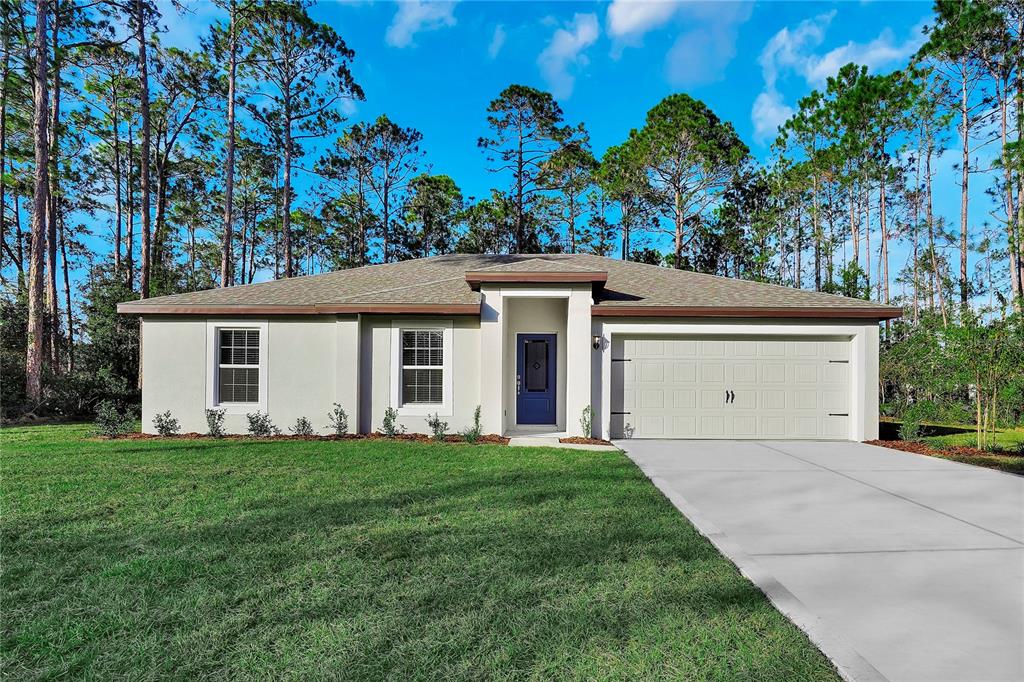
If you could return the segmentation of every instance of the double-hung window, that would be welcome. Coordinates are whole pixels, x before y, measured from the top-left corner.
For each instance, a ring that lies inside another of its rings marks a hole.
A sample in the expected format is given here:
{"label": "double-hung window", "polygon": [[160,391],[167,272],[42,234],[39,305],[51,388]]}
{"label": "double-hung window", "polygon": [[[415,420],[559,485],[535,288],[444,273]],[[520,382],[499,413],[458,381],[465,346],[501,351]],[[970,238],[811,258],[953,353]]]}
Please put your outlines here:
{"label": "double-hung window", "polygon": [[222,409],[231,414],[243,414],[251,412],[266,412],[268,408],[268,322],[264,320],[206,320],[207,338],[207,356],[206,409]]}
{"label": "double-hung window", "polygon": [[440,329],[403,329],[401,335],[402,348],[401,352],[402,364],[401,393],[402,405],[441,405],[444,401],[444,332]]}
{"label": "double-hung window", "polygon": [[221,328],[218,332],[218,353],[217,402],[232,404],[249,403],[256,404],[260,402],[260,364],[261,360],[260,329],[250,328],[235,329]]}
{"label": "double-hung window", "polygon": [[390,404],[398,409],[399,415],[424,416],[431,414],[451,415],[453,402],[453,321],[449,320],[392,320],[391,347],[392,351]]}

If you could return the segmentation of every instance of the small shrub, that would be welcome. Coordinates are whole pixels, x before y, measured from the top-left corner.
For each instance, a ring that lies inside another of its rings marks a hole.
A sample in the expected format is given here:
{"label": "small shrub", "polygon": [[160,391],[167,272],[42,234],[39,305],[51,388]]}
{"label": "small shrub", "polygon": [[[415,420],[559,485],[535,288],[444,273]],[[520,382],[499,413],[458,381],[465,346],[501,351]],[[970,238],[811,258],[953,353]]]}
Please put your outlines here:
{"label": "small shrub", "polygon": [[256,412],[257,413],[249,413],[246,415],[248,422],[248,432],[250,436],[257,437],[268,437],[276,435],[280,435],[280,429],[274,425],[269,416],[269,414]]}
{"label": "small shrub", "polygon": [[392,438],[401,433],[405,433],[405,427],[401,425],[397,424],[398,410],[392,407],[386,408],[382,424],[381,431],[385,436]]}
{"label": "small shrub", "polygon": [[335,435],[340,436],[346,435],[348,431],[348,415],[339,403],[334,403],[333,408],[328,414],[329,423]]}
{"label": "small shrub", "polygon": [[126,411],[121,411],[113,401],[103,401],[98,405],[95,425],[98,433],[109,438],[116,438],[130,432],[134,429],[134,418]]}
{"label": "small shrub", "polygon": [[295,436],[310,436],[314,435],[314,430],[309,420],[305,417],[298,417],[294,426],[289,429]]}
{"label": "small shrub", "polygon": [[592,406],[588,404],[583,410],[581,415],[580,422],[583,437],[588,438],[592,437],[592,427],[593,411]]}
{"label": "small shrub", "polygon": [[468,427],[461,432],[460,434],[466,442],[472,444],[477,442],[480,438],[482,434],[481,419],[481,406],[479,405],[475,408],[474,417],[474,422],[472,427]]}
{"label": "small shrub", "polygon": [[446,433],[448,426],[447,422],[441,420],[438,413],[433,414],[435,415],[428,415],[427,422],[432,431],[432,437],[435,442],[444,442]]}
{"label": "small shrub", "polygon": [[221,409],[206,409],[206,419],[208,427],[208,435],[215,438],[220,438],[225,435],[224,426],[225,410]]}
{"label": "small shrub", "polygon": [[899,431],[899,436],[902,441],[917,441],[920,437],[920,425],[916,420],[906,419],[901,424]]}
{"label": "small shrub", "polygon": [[173,417],[171,411],[169,410],[163,413],[159,413],[155,415],[152,421],[155,429],[160,436],[171,436],[177,434],[180,430],[180,421]]}

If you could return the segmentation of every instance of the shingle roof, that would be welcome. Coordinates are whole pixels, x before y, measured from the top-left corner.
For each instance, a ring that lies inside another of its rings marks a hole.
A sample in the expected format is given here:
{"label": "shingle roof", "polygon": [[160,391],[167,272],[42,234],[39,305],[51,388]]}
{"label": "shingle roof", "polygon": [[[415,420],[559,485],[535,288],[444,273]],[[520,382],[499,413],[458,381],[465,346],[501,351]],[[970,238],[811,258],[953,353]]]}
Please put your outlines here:
{"label": "shingle roof", "polygon": [[517,255],[453,254],[248,285],[207,290],[128,302],[118,307],[121,312],[135,313],[242,312],[257,312],[264,307],[275,312],[382,312],[394,306],[449,307],[448,312],[473,312],[482,299],[466,280],[466,272],[563,273],[607,273],[607,281],[595,291],[594,314],[723,314],[732,311],[737,315],[801,310],[806,317],[816,311],[882,318],[898,316],[899,309],[862,300],[763,283],[714,276],[585,254]]}

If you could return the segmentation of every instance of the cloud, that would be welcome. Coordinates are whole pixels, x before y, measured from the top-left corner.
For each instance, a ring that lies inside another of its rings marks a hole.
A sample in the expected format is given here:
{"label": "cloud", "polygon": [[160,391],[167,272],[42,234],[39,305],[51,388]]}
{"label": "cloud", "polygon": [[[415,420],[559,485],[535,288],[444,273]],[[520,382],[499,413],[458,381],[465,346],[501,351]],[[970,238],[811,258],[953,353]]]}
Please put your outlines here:
{"label": "cloud", "polygon": [[747,3],[693,3],[685,6],[682,12],[691,24],[697,24],[695,28],[678,36],[665,58],[665,71],[667,80],[674,86],[692,86],[705,84],[721,80],[724,76],[725,69],[735,56],[738,28],[751,17],[752,4]]}
{"label": "cloud", "polygon": [[905,40],[899,41],[890,28],[884,28],[876,38],[866,43],[848,42],[821,55],[814,51],[823,44],[827,31],[836,15],[835,10],[802,21],[794,28],[785,27],[776,33],[764,46],[758,60],[762,70],[764,89],[755,100],[751,113],[757,140],[763,144],[774,137],[779,125],[795,112],[787,105],[778,89],[779,80],[790,73],[802,78],[807,85],[817,88],[824,87],[828,78],[835,75],[843,65],[852,62],[866,66],[873,71],[904,62],[919,48],[923,39],[919,23]]}
{"label": "cloud", "polygon": [[488,54],[491,59],[495,59],[500,52],[506,40],[506,33],[502,24],[495,25],[495,27],[491,42],[490,43],[488,49]]}
{"label": "cloud", "polygon": [[771,141],[777,133],[779,128],[795,113],[793,109],[784,103],[780,94],[773,88],[761,92],[755,100],[752,110],[752,118],[755,130],[755,137],[759,142],[764,143]]}
{"label": "cloud", "polygon": [[622,43],[636,45],[647,32],[668,22],[679,8],[679,3],[669,0],[613,0],[608,9],[606,19],[608,33],[614,39]]}
{"label": "cloud", "polygon": [[409,0],[398,3],[398,10],[386,32],[385,39],[388,45],[401,48],[412,45],[416,33],[454,26],[457,22],[453,14],[456,2],[452,1],[433,0]]}
{"label": "cloud", "polygon": [[584,14],[577,13],[569,23],[555,31],[549,43],[538,57],[537,62],[541,72],[555,97],[561,99],[570,97],[574,86],[576,67],[584,66],[589,62],[584,51],[596,41],[600,33],[597,17],[594,13]]}

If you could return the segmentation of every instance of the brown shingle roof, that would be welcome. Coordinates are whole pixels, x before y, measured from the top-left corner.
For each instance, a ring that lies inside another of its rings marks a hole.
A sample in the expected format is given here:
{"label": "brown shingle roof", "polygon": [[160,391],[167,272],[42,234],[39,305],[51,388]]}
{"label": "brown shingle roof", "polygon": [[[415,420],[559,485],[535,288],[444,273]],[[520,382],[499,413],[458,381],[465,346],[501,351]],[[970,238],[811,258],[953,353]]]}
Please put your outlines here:
{"label": "brown shingle roof", "polygon": [[866,301],[776,285],[720,277],[585,254],[517,255],[492,255],[456,254],[371,266],[311,276],[166,296],[121,304],[118,311],[129,313],[145,313],[316,312],[383,312],[396,307],[433,307],[429,310],[407,310],[403,312],[479,312],[480,295],[466,281],[466,272],[563,273],[608,273],[604,287],[596,291],[594,315],[755,315],[852,316],[884,318],[899,316],[899,309]]}

